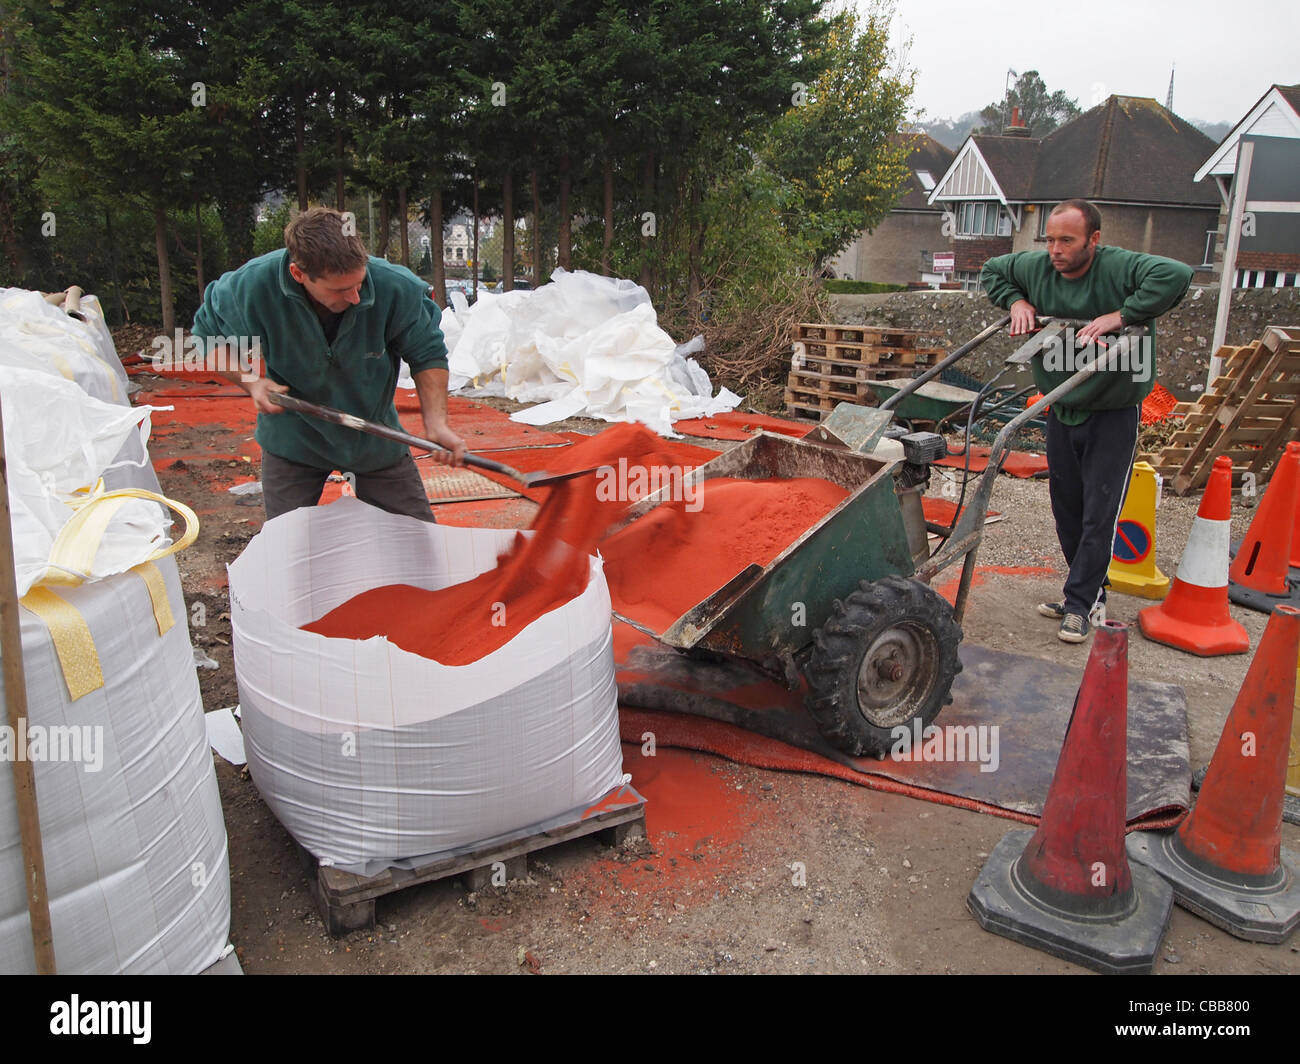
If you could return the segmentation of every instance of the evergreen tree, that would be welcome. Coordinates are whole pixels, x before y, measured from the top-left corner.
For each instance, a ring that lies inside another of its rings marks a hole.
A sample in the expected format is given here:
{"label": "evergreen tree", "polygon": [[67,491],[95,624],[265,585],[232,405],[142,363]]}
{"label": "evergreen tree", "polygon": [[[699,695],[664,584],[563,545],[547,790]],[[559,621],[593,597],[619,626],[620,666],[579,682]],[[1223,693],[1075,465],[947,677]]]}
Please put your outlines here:
{"label": "evergreen tree", "polygon": [[1076,101],[1070,98],[1061,90],[1049,94],[1045,84],[1036,70],[1030,70],[1019,76],[1004,100],[992,103],[981,110],[980,115],[983,124],[972,131],[973,135],[1001,135],[1005,126],[1009,125],[1015,108],[1019,108],[1021,124],[1028,127],[1034,137],[1044,137],[1081,113]]}

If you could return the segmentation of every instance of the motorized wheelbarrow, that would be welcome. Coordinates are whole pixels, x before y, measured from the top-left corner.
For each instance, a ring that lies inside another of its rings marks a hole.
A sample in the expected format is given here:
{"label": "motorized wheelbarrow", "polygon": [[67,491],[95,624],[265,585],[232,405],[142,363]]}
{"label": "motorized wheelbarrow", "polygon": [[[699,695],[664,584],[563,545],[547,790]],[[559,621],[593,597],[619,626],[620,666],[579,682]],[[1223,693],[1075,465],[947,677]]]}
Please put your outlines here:
{"label": "motorized wheelbarrow", "polygon": [[[704,488],[712,478],[764,479],[821,478],[843,487],[849,495],[765,565],[751,564],[660,632],[618,613],[614,616],[675,651],[673,669],[680,674],[692,662],[742,664],[793,691],[803,689],[805,705],[826,740],[849,755],[884,756],[896,740],[897,728],[928,727],[947,703],[960,663],[961,628],[992,488],[1018,429],[1093,375],[1116,365],[1139,330],[1133,330],[1057,388],[1010,419],[997,436],[972,499],[946,528],[926,522],[918,498],[930,476],[929,463],[948,453],[944,437],[928,432],[902,436],[903,459],[870,453],[890,419],[889,409],[999,330],[1008,319],[1001,320],[898,391],[879,409],[850,408],[838,421],[852,431],[828,432],[840,409],[803,440],[763,432],[694,470],[690,476]],[[1051,322],[1008,358],[1007,369],[1024,366],[1078,322]],[[961,575],[952,605],[929,585],[935,577],[960,561]],[[627,525],[673,497],[669,486],[632,506],[621,523]],[[932,552],[928,532],[944,537]],[[671,708],[693,712],[689,698]],[[732,721],[744,723],[743,710]]]}

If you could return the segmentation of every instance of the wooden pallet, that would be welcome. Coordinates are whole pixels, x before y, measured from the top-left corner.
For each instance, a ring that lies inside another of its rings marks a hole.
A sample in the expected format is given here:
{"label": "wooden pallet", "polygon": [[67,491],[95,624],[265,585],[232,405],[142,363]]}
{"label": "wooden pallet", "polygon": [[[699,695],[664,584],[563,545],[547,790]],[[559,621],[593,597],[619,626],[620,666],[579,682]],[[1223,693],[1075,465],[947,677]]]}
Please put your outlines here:
{"label": "wooden pallet", "polygon": [[462,876],[467,890],[482,890],[492,882],[494,876],[512,879],[527,877],[527,855],[570,840],[595,834],[608,846],[621,847],[626,840],[645,836],[645,799],[628,783],[612,791],[573,822],[539,832],[520,831],[483,846],[437,856],[412,870],[389,868],[369,878],[322,865],[304,849],[299,848],[316,906],[332,937],[375,926],[375,899],[424,883]]}
{"label": "wooden pallet", "polygon": [[1297,415],[1297,398],[1300,394],[1300,329],[1292,327],[1269,327],[1260,340],[1248,345],[1221,348],[1218,353],[1223,362],[1223,373],[1213,381],[1210,391],[1193,403],[1179,403],[1172,415],[1183,418],[1183,425],[1158,455],[1140,456],[1167,478],[1178,496],[1205,486],[1215,459],[1224,454],[1232,460],[1236,477],[1249,473],[1260,483],[1267,479],[1275,462],[1287,444],[1300,438],[1300,419]]}
{"label": "wooden pallet", "polygon": [[826,402],[822,400],[813,401],[807,399],[793,398],[787,395],[785,402],[787,416],[795,420],[803,420],[817,422],[821,422],[831,413],[841,400]]}
{"label": "wooden pallet", "polygon": [[872,344],[818,342],[814,341],[796,341],[794,348],[794,361],[822,361],[846,367],[883,364],[908,367],[930,365],[943,355],[943,350],[936,348],[913,348]]}
{"label": "wooden pallet", "polygon": [[795,341],[816,341],[840,344],[850,344],[912,348],[931,346],[937,338],[924,330],[883,326],[851,326],[823,323],[801,323],[796,326]]}
{"label": "wooden pallet", "polygon": [[944,353],[935,336],[922,330],[881,327],[802,323],[797,326],[790,372],[785,393],[786,411],[796,418],[822,420],[839,402],[848,401],[863,405],[876,405],[877,399],[868,382],[898,377],[936,362]]}
{"label": "wooden pallet", "polygon": [[891,363],[844,363],[831,359],[809,357],[792,359],[790,377],[797,375],[818,375],[853,381],[866,381],[886,379],[909,375],[909,370],[913,367],[904,367]]}

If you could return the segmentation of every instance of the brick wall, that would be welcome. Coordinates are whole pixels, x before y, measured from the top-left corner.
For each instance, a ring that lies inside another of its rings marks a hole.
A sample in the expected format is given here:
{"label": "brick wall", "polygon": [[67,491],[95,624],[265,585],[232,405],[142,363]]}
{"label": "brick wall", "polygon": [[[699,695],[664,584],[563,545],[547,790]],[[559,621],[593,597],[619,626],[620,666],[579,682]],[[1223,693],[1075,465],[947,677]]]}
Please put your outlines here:
{"label": "brick wall", "polygon": [[1012,237],[1000,237],[968,238],[956,237],[953,242],[953,250],[955,254],[955,270],[960,271],[978,272],[986,261],[991,258],[1012,252]]}
{"label": "brick wall", "polygon": [[1279,270],[1289,272],[1295,272],[1300,271],[1300,253],[1260,252],[1240,251],[1237,257],[1236,264],[1237,269],[1258,270]]}

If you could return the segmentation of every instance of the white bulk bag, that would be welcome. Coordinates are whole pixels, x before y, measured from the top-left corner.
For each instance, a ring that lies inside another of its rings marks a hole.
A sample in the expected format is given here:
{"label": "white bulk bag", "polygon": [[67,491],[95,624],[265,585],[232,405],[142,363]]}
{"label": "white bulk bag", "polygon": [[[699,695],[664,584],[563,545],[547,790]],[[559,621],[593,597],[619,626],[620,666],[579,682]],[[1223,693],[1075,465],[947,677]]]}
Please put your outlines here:
{"label": "white bulk bag", "polygon": [[80,306],[84,321],[72,317],[60,308],[49,303],[38,292],[14,288],[0,288],[0,364],[54,373],[74,382],[89,395],[102,401],[126,406],[128,378],[115,348],[98,299],[91,295],[83,295]]}
{"label": "white bulk bag", "polygon": [[[107,403],[89,396],[74,382],[49,373],[0,365],[0,396],[3,402],[4,438],[15,546],[15,563],[20,597],[44,577],[60,534],[115,456],[121,456],[138,423],[148,418],[148,410]],[[78,575],[99,577],[128,570],[166,545],[169,516],[152,501],[133,499],[117,504],[100,540],[100,549]]]}
{"label": "white bulk bag", "polygon": [[[57,969],[62,973],[198,973],[219,959],[228,941],[230,901],[226,835],[186,623],[185,606],[174,559],[168,556],[153,563],[162,577],[173,625],[161,637],[145,580],[133,571],[74,587],[57,587],[57,596],[79,612],[92,638],[105,684],[72,702],[49,628],[32,612],[20,610],[30,727],[24,750],[32,751],[33,728],[75,728],[82,743],[63,743],[61,754],[80,752],[81,760],[33,761]],[[6,736],[9,746],[0,760],[0,973],[35,973],[11,762],[16,736]],[[100,766],[94,771],[90,755],[97,751]],[[73,668],[87,667],[78,656]]]}
{"label": "white bulk bag", "polygon": [[394,583],[435,589],[460,583],[494,567],[516,531],[445,527],[386,513],[351,497],[325,506],[298,509],[268,522],[229,569],[232,638],[249,769],[263,797],[290,834],[323,863],[365,875],[534,826],[540,829],[577,818],[623,779],[610,622],[610,601],[600,561],[592,557],[590,582],[582,595],[538,619],[505,646],[472,664],[450,667],[405,651],[381,637],[364,640],[334,639],[300,629],[364,590]]}

